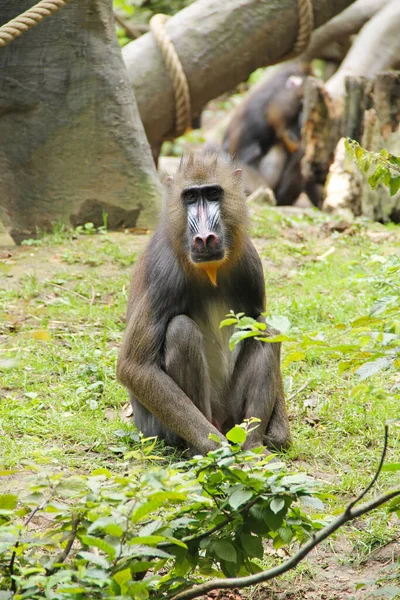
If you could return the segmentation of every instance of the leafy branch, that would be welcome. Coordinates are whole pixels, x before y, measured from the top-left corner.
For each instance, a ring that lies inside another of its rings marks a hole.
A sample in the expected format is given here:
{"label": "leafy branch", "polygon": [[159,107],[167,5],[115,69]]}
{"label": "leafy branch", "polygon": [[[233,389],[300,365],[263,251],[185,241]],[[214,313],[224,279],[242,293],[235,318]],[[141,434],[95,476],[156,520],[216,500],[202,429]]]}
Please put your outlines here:
{"label": "leafy branch", "polygon": [[345,524],[355,519],[372,511],[400,495],[400,486],[380,495],[368,502],[356,507],[356,505],[370,490],[376,482],[382,469],[387,451],[388,437],[388,427],[386,424],[383,450],[377,470],[372,480],[359,496],[348,505],[342,514],[335,519],[328,525],[312,536],[312,538],[303,545],[300,550],[289,559],[277,567],[248,576],[222,579],[220,578],[211,580],[202,584],[192,587],[173,596],[171,600],[190,600],[201,596],[214,589],[245,587],[268,581],[275,578],[296,567],[313,549],[330,536]]}
{"label": "leafy branch", "polygon": [[374,190],[379,183],[386,185],[389,189],[391,196],[395,195],[400,188],[400,158],[388,152],[384,149],[379,152],[371,152],[362,147],[354,140],[347,138],[345,142],[346,155],[350,159],[354,161],[359,168],[368,178],[368,182]]}

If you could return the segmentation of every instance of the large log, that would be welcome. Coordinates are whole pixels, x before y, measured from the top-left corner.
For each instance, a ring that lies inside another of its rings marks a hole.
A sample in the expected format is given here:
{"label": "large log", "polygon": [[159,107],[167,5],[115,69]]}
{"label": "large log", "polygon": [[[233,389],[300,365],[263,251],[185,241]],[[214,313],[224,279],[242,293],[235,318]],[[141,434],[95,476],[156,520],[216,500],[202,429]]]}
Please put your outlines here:
{"label": "large log", "polygon": [[400,65],[400,0],[392,0],[373,16],[362,28],[353,45],[336,73],[326,82],[326,89],[331,97],[342,107],[345,90],[345,77],[358,75],[372,79],[379,73],[387,69]]}
{"label": "large log", "polygon": [[[199,0],[178,13],[166,24],[166,30],[176,49],[182,63],[189,85],[193,116],[197,116],[208,101],[233,88],[257,68],[279,62],[293,49],[298,29],[298,13],[297,0],[231,0],[225,3],[218,0]],[[134,90],[143,124],[151,145],[156,148],[164,138],[173,135],[175,110],[173,88],[166,71],[162,57],[151,34],[145,35],[123,47],[123,55],[131,84]],[[350,5],[353,0],[313,0],[314,26],[318,27]]]}
{"label": "large log", "polygon": [[[37,229],[47,229],[57,220],[74,226],[89,221],[101,226],[104,212],[108,214],[109,227],[150,226],[155,222],[160,196],[160,187],[151,154],[128,81],[116,35],[111,0],[75,0],[0,50],[0,219],[6,222],[11,234],[17,242],[34,234]],[[0,4],[0,25],[33,6],[32,0],[2,0]]]}

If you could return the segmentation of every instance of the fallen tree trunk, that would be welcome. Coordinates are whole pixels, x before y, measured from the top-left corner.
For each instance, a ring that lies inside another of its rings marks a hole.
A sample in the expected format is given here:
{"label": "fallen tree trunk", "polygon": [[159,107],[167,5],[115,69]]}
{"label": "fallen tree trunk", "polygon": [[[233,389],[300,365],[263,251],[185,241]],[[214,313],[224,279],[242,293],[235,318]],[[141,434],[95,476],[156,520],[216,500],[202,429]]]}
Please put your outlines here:
{"label": "fallen tree trunk", "polygon": [[[166,30],[176,49],[182,63],[189,85],[193,117],[197,116],[208,101],[233,88],[257,68],[281,61],[292,49],[296,40],[298,28],[298,13],[297,0],[283,0],[278,3],[272,0],[232,0],[226,3],[215,0],[202,0],[192,4],[169,20]],[[164,139],[173,135],[174,127],[175,109],[173,89],[165,68],[163,59],[151,34],[146,34],[123,47],[123,55],[131,84],[134,90],[140,113],[150,144],[156,149]],[[351,4],[353,0],[313,0],[314,24],[317,28]]]}
{"label": "fallen tree trunk", "polygon": [[364,76],[372,80],[379,73],[400,64],[400,0],[392,0],[377,13],[365,24],[338,70],[326,83],[326,89],[329,94],[338,104],[339,108],[343,107],[343,98],[345,90],[345,79],[349,76]]}
{"label": "fallen tree trunk", "polygon": [[[335,46],[344,41],[352,35],[358,33],[362,26],[387,4],[394,0],[356,0],[353,4],[314,31],[307,50],[302,54],[301,59],[307,61],[317,58],[332,59],[336,57],[329,54],[330,50],[329,45],[331,45],[333,51]],[[338,57],[342,60],[342,55]]]}
{"label": "fallen tree trunk", "polygon": [[[115,32],[111,0],[89,0],[85,2],[74,1],[0,50],[0,216],[17,242],[36,233],[37,229],[48,229],[56,220],[75,226],[89,221],[101,226],[106,212],[109,227],[142,226],[148,227],[155,223],[160,195],[160,187],[149,147],[126,74]],[[33,6],[31,0],[14,0],[1,3],[0,25]]]}

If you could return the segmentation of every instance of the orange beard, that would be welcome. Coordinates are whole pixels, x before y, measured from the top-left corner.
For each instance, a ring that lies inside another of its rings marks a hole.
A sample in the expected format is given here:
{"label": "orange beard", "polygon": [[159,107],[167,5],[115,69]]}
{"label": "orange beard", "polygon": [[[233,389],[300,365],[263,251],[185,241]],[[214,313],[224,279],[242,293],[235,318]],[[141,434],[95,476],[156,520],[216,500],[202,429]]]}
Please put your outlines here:
{"label": "orange beard", "polygon": [[200,269],[206,273],[211,282],[214,287],[217,287],[217,270],[221,267],[225,260],[219,261],[212,261],[203,263],[199,263],[194,266],[199,269]]}

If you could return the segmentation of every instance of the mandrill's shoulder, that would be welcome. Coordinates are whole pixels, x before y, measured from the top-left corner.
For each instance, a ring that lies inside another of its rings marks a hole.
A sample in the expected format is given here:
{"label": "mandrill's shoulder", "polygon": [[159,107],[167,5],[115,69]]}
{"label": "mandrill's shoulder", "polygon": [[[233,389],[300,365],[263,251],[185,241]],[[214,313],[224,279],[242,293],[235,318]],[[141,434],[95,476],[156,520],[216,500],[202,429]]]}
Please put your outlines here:
{"label": "mandrill's shoulder", "polygon": [[175,298],[184,293],[185,283],[185,277],[182,268],[172,247],[163,231],[160,227],[155,232],[152,238],[143,253],[138,260],[133,270],[130,296],[133,301],[137,297],[145,293],[152,299],[156,299],[161,295],[163,299],[163,305],[170,298]]}

